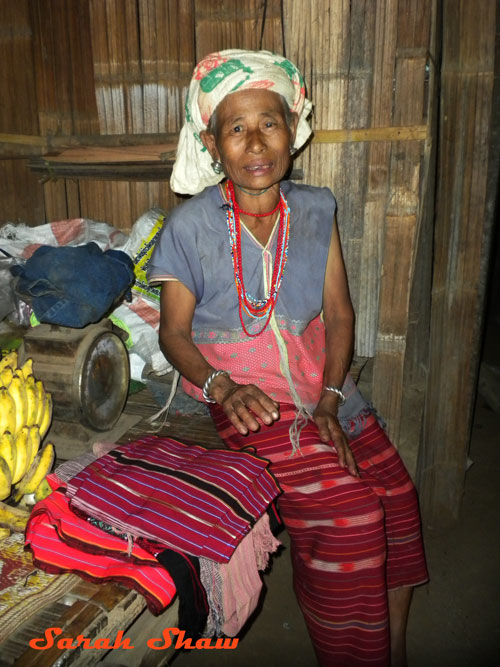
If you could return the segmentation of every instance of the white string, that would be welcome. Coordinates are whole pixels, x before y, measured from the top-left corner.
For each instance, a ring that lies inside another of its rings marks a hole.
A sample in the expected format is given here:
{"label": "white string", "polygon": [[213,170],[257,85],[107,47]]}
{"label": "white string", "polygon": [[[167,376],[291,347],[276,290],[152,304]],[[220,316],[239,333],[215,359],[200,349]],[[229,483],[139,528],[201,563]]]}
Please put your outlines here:
{"label": "white string", "polygon": [[[295,418],[289,429],[289,432],[292,449],[291,456],[298,452],[302,453],[300,449],[300,434],[311,415],[304,405],[295,388],[290,372],[288,354],[285,342],[277,324],[274,309],[270,321],[270,325],[276,340],[280,357],[280,369],[288,384],[291,396],[297,410]],[[272,273],[272,258],[268,250],[266,251],[269,257],[270,267],[269,276],[266,269],[265,253],[262,254],[264,279],[267,291],[270,289],[269,278]]]}
{"label": "white string", "polygon": [[163,417],[156,430],[159,431],[166,422],[167,420],[169,409],[176,392],[180,376],[179,372],[174,369],[174,374],[170,391],[169,395],[165,404],[157,413],[156,413],[147,419],[153,426],[157,420]]}

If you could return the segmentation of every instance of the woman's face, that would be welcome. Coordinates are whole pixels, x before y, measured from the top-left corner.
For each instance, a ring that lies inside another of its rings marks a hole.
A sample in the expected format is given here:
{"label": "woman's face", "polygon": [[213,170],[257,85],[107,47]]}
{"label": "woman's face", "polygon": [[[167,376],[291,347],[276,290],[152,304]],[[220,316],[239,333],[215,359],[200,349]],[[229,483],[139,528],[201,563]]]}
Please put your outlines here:
{"label": "woman's face", "polygon": [[282,101],[278,94],[264,89],[249,89],[229,94],[218,106],[216,112],[216,130],[214,135],[206,131],[201,134],[202,139],[213,158],[221,161],[225,175],[236,184],[248,190],[260,191],[282,180],[288,169],[290,162],[290,148],[293,143],[297,122],[297,114],[292,114],[291,128],[287,123]]}

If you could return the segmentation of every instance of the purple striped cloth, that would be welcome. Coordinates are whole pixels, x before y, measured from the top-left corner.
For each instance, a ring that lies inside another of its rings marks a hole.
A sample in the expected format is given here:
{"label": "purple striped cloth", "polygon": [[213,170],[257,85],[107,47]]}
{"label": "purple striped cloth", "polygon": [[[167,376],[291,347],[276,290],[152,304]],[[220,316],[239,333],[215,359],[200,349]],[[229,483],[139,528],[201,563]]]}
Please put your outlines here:
{"label": "purple striped cloth", "polygon": [[106,522],[120,532],[196,556],[203,556],[221,563],[228,561],[239,542],[280,492],[280,488],[268,468],[269,462],[250,453],[224,450],[206,449],[200,446],[188,446],[171,439],[148,436],[136,441],[120,446],[93,462],[69,481],[67,490],[71,510]]}

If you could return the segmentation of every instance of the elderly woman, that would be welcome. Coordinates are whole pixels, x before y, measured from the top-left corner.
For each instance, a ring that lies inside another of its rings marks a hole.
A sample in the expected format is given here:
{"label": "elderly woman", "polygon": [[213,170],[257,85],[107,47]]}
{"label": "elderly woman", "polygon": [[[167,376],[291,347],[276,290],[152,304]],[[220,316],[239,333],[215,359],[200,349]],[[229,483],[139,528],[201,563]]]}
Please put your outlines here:
{"label": "elderly woman", "polygon": [[162,282],[160,341],[165,355],[182,376],[186,392],[210,405],[217,429],[229,448],[250,447],[269,462],[282,490],[278,506],[291,539],[295,591],[321,666],[405,664],[405,632],[412,587],[427,580],[415,489],[396,451],[348,374],[353,350],[354,318],[335,218],[336,202],[329,189],[295,184],[285,179],[294,151],[305,143],[311,131],[306,119],[311,110],[300,73],[290,61],[270,53],[233,50],[208,55],[194,70],[186,104],[186,122],[182,131],[171,183],[176,192],[197,195],[172,211],[153,254],[148,273],[150,282]]}

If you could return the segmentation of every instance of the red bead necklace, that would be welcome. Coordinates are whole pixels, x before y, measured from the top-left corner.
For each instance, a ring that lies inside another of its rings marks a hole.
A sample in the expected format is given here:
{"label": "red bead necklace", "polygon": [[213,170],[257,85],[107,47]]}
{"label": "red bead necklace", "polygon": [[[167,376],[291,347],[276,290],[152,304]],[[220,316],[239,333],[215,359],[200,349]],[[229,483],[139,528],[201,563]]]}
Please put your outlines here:
{"label": "red bead necklace", "polygon": [[257,218],[270,216],[277,212],[280,207],[281,197],[274,209],[268,212],[262,213],[257,213],[249,212],[245,211],[238,207],[238,208],[240,215],[243,214],[251,217],[255,217]]}
{"label": "red bead necklace", "polygon": [[[227,220],[235,282],[237,289],[240,321],[245,334],[250,337],[256,337],[265,330],[271,318],[277,299],[288,255],[288,250],[290,210],[284,195],[280,189],[280,200],[278,206],[280,210],[279,228],[276,253],[269,292],[269,296],[265,299],[256,299],[249,294],[244,286],[241,246],[241,239],[240,210],[236,201],[233,183],[228,179],[226,186],[226,195],[230,206],[227,212]],[[253,334],[248,331],[243,320],[243,311],[254,319],[265,319],[265,324],[261,330]]]}

